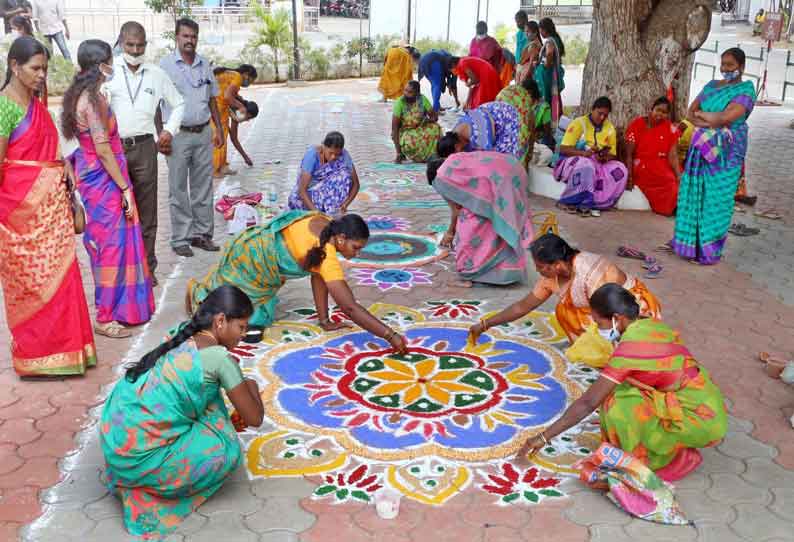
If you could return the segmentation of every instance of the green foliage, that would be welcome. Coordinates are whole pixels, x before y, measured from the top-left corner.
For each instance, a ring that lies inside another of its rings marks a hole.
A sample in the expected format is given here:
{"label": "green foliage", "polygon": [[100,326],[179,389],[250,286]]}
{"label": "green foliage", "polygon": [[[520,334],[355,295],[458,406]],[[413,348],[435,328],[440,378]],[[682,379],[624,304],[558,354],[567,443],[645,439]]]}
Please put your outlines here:
{"label": "green foliage", "polygon": [[254,29],[255,35],[249,42],[249,46],[257,48],[266,45],[270,50],[275,77],[275,81],[279,82],[279,55],[285,53],[287,48],[292,46],[292,37],[290,27],[290,16],[286,10],[280,9],[272,13],[266,11],[262,5],[254,4],[253,11],[257,23]]}
{"label": "green foliage", "polygon": [[374,60],[375,44],[370,38],[357,38],[351,40],[346,43],[346,49],[345,54],[349,60],[363,56],[369,61],[370,59]]}
{"label": "green foliage", "polygon": [[65,92],[73,80],[76,70],[74,65],[59,54],[50,59],[48,66],[47,84],[48,94],[52,96],[61,95]]}
{"label": "green foliage", "polygon": [[562,60],[565,65],[577,65],[584,64],[589,50],[589,41],[586,41],[577,35],[572,38],[566,39],[564,43],[566,52],[565,56]]}
{"label": "green foliage", "polygon": [[400,38],[400,35],[377,35],[374,39],[374,49],[372,55],[372,62],[384,62],[387,51],[391,43]]}
{"label": "green foliage", "polygon": [[499,43],[499,44],[511,50],[515,50],[515,35],[517,31],[515,27],[500,23],[494,30],[493,36]]}
{"label": "green foliage", "polygon": [[[192,13],[192,6],[200,3],[200,0],[144,0],[145,5],[156,13],[166,13],[171,16],[175,24],[178,19],[184,17],[190,17]],[[170,40],[175,40],[175,35],[174,30],[168,30],[163,33],[163,38]]]}
{"label": "green foliage", "polygon": [[423,54],[433,49],[441,50],[445,50],[451,54],[458,56],[464,52],[464,48],[458,42],[442,40],[436,39],[424,38],[416,41],[413,45],[415,47]]}

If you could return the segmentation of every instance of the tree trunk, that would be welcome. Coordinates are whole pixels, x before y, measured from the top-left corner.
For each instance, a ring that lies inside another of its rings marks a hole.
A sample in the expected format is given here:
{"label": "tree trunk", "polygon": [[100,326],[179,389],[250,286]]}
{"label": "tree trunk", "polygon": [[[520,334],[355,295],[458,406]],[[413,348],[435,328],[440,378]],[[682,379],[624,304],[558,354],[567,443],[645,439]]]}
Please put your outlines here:
{"label": "tree trunk", "polygon": [[278,71],[279,62],[277,49],[273,48],[274,66],[275,77],[275,81],[276,83],[280,82],[279,77],[279,69]]}
{"label": "tree trunk", "polygon": [[712,6],[712,0],[593,0],[593,21],[590,45],[583,76],[581,111],[588,112],[595,99],[605,94],[614,102],[610,119],[621,133],[634,117],[648,112],[654,100],[667,94],[668,87],[672,84],[676,102],[676,118],[682,118],[688,105],[690,84],[695,51],[703,45],[710,31]]}

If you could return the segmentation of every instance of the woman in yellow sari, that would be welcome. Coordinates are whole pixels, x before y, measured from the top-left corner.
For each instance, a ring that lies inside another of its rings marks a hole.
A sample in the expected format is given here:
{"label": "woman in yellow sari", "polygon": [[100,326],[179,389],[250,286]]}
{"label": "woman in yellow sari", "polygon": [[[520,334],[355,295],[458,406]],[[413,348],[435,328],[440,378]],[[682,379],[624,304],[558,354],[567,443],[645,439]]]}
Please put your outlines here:
{"label": "woman in yellow sari", "polygon": [[592,321],[589,298],[602,284],[613,283],[621,285],[634,295],[644,317],[661,318],[661,304],[640,280],[625,272],[601,255],[579,251],[569,246],[566,241],[554,234],[546,234],[532,242],[531,251],[536,269],[542,277],[535,285],[531,293],[494,316],[483,320],[471,327],[470,332],[475,339],[482,333],[492,327],[517,320],[534,310],[555,294],[559,297],[555,312],[558,321],[571,342],[583,334]]}
{"label": "woman in yellow sari", "polygon": [[[227,157],[228,151],[228,139],[230,128],[230,120],[231,110],[238,111],[245,114],[247,110],[243,99],[239,96],[239,92],[242,87],[246,87],[257,78],[257,71],[252,65],[242,64],[236,70],[222,67],[216,68],[214,72],[219,88],[219,94],[215,99],[224,133],[222,134],[223,146],[213,149],[213,177],[219,178],[237,173],[228,167]],[[215,126],[211,123],[214,131]]]}
{"label": "woman in yellow sari", "polygon": [[413,62],[418,61],[421,55],[414,47],[391,46],[386,54],[383,70],[378,86],[378,90],[383,96],[383,101],[400,98],[403,94],[404,89],[407,84],[413,77]]}

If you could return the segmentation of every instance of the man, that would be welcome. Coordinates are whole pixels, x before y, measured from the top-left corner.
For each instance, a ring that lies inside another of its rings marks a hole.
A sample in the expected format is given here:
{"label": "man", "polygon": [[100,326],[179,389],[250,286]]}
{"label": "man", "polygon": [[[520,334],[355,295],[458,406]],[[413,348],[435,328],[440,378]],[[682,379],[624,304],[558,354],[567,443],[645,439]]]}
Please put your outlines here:
{"label": "man", "polygon": [[11,21],[16,16],[30,16],[30,5],[24,0],[0,0],[0,17],[2,17],[4,22],[4,28],[5,34],[10,34],[12,31]]}
{"label": "man", "polygon": [[502,48],[496,39],[488,35],[488,27],[486,22],[481,21],[476,24],[476,35],[471,41],[469,55],[477,57],[487,61],[495,68],[497,74],[501,74],[503,66],[503,53]]}
{"label": "man", "polygon": [[[117,119],[119,132],[127,160],[129,174],[139,215],[143,238],[153,285],[157,285],[155,274],[157,263],[155,249],[158,220],[158,174],[157,151],[170,155],[173,137],[178,134],[184,111],[184,99],[165,72],[160,67],[145,62],[145,52],[147,44],[145,29],[138,22],[130,21],[122,25],[118,44],[123,53],[114,60],[115,77],[103,86]],[[160,101],[165,101],[172,110],[168,122],[162,130],[158,130],[155,119]]]}
{"label": "man", "polygon": [[[178,256],[193,257],[191,246],[208,251],[216,251],[220,249],[212,240],[214,229],[212,172],[213,145],[217,148],[223,145],[221,124],[215,98],[220,93],[210,62],[196,53],[199,26],[194,20],[183,18],[176,22],[177,51],[161,59],[161,66],[185,99],[185,106],[179,133],[174,135],[171,154],[167,158],[169,168],[170,210],[172,228],[171,247]],[[164,117],[168,122],[173,112],[167,106],[164,110]],[[208,124],[214,122],[215,134]]]}
{"label": "man", "polygon": [[54,40],[57,45],[65,60],[72,62],[66,41],[70,39],[70,33],[66,20],[63,0],[33,0],[32,5],[32,16],[36,23],[37,30],[47,38],[51,49]]}

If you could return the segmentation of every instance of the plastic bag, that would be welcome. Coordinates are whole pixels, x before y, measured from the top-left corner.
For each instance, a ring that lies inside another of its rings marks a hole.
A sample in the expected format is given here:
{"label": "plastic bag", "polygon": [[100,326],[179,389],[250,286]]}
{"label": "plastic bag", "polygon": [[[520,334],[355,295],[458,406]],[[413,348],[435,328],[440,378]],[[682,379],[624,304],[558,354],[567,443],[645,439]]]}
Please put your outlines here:
{"label": "plastic bag", "polygon": [[572,362],[577,363],[584,363],[595,368],[602,368],[607,364],[614,350],[614,346],[599,334],[597,324],[593,321],[581,336],[565,352],[566,357]]}
{"label": "plastic bag", "polygon": [[228,233],[231,235],[235,235],[249,227],[256,226],[261,223],[261,216],[253,206],[241,203],[234,206],[234,215],[232,219],[228,224]]}

